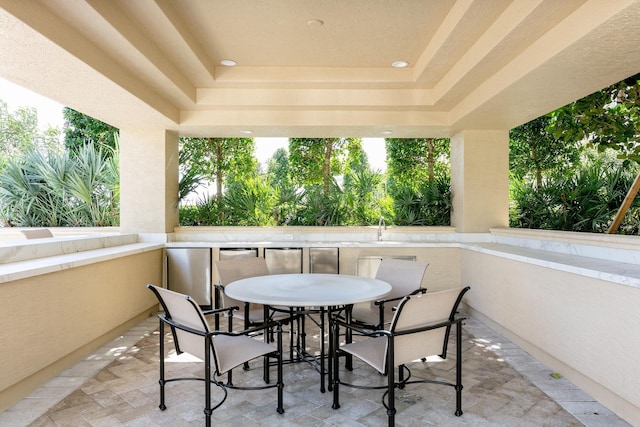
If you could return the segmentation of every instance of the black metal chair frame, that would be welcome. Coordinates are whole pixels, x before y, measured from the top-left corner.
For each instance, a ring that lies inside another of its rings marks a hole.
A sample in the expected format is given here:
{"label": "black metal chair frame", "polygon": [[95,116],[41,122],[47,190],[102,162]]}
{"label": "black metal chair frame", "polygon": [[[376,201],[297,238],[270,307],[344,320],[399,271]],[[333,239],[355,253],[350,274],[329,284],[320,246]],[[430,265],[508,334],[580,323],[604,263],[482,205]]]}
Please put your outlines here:
{"label": "black metal chair frame", "polygon": [[[240,308],[232,307],[202,311],[205,316],[216,315],[216,326],[219,322],[218,315],[228,313],[228,331],[210,331],[206,333],[178,323],[173,320],[162,298],[150,284],[146,286],[153,291],[165,312],[158,314],[159,322],[160,345],[159,370],[160,400],[159,408],[165,411],[165,386],[171,382],[187,380],[203,381],[205,385],[205,405],[204,412],[206,419],[206,426],[210,427],[212,413],[225,402],[228,394],[227,389],[250,390],[259,390],[271,388],[277,388],[277,407],[276,411],[280,414],[284,413],[283,400],[283,393],[282,330],[280,322],[269,322],[260,326],[240,331],[232,331],[233,325],[233,319],[232,312]],[[212,364],[211,355],[214,354],[214,366],[217,366],[214,352],[210,351],[214,337],[220,335],[235,336],[248,335],[267,330],[271,331],[276,328],[277,344],[277,349],[270,353],[264,355],[265,360],[264,365],[263,378],[267,386],[234,386],[232,379],[232,370],[227,372],[227,382],[218,379],[219,373],[216,369],[212,376]],[[174,344],[177,354],[182,354],[177,337],[176,329],[203,337],[205,358],[204,363],[204,377],[188,377],[166,378],[165,371],[165,324],[169,326],[173,336]],[[224,395],[216,404],[212,405],[210,384],[212,384],[222,389]],[[277,367],[277,380],[276,384],[270,384],[269,371],[269,358],[276,359],[275,363]],[[197,311],[197,305],[192,299],[187,299]],[[201,317],[204,327],[208,325],[206,319]]]}
{"label": "black metal chair frame", "polygon": [[[462,406],[462,324],[466,317],[456,317],[458,307],[464,295],[471,288],[467,286],[462,289],[454,305],[448,320],[434,324],[411,329],[394,332],[386,330],[372,330],[359,327],[336,318],[332,320],[333,356],[333,409],[339,409],[339,386],[342,385],[354,388],[379,390],[386,389],[381,398],[382,403],[386,410],[388,417],[388,427],[394,426],[396,413],[395,402],[395,388],[401,389],[410,384],[427,383],[443,385],[453,387],[456,392],[456,403],[455,416],[463,415]],[[411,370],[405,365],[398,365],[398,381],[395,380],[394,343],[394,338],[399,336],[412,334],[446,327],[442,353],[438,356],[446,360],[449,337],[452,325],[456,325],[456,376],[455,383],[424,379],[411,381]],[[363,336],[374,338],[384,336],[388,340],[385,373],[387,377],[387,384],[383,386],[373,386],[347,383],[341,380],[339,376],[339,358],[343,356],[352,356],[339,348],[339,327],[355,331]]]}

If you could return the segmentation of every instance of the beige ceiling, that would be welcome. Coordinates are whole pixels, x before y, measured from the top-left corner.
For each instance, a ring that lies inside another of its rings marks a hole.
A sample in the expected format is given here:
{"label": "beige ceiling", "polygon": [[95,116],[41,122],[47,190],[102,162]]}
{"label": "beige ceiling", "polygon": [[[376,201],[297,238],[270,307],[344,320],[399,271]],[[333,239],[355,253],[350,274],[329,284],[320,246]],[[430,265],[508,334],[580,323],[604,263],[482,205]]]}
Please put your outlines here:
{"label": "beige ceiling", "polygon": [[[449,136],[463,129],[509,129],[640,71],[640,1],[623,0],[139,0],[0,0],[0,76],[120,128],[169,128],[190,136],[242,136],[241,131],[252,130],[254,136],[379,136],[410,137]],[[391,63],[400,60],[409,62],[408,68],[393,68]],[[220,60],[236,60],[236,67],[221,66]]]}

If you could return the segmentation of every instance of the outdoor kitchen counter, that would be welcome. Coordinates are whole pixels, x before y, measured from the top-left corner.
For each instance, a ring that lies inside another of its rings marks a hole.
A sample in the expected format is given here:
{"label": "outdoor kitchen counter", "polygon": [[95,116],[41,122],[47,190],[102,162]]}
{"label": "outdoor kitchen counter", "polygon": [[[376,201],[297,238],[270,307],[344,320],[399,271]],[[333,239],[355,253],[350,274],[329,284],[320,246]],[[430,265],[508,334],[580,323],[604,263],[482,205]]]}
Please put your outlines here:
{"label": "outdoor kitchen counter", "polygon": [[47,238],[0,244],[0,284],[13,281],[87,265],[160,249],[164,247],[164,243],[139,243],[136,234],[112,234],[114,235],[91,236],[68,238]]}

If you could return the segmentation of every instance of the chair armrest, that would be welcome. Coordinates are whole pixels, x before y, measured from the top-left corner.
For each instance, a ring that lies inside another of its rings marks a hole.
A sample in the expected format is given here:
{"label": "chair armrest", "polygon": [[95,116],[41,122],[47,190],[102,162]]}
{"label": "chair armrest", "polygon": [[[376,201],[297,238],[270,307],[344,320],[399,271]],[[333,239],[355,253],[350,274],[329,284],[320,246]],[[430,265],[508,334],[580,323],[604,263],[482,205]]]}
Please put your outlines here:
{"label": "chair armrest", "polygon": [[[405,296],[401,296],[399,297],[387,299],[383,299],[374,301],[375,306],[376,305],[383,305],[388,302],[398,301],[402,300]],[[409,295],[423,294],[427,292],[427,288],[418,288],[410,293]]]}
{"label": "chair armrest", "polygon": [[271,328],[275,328],[277,333],[282,333],[282,323],[279,321],[271,321],[260,325],[239,331],[232,331],[228,332],[220,331],[215,331],[215,335],[225,335],[234,336],[247,335],[256,332],[270,329]]}
{"label": "chair armrest", "polygon": [[450,326],[459,323],[467,319],[464,317],[460,317],[452,320],[441,321],[441,322],[416,328],[408,329],[400,331],[396,331],[391,334],[394,336],[407,335],[441,328]]}
{"label": "chair armrest", "polygon": [[206,316],[214,314],[224,313],[222,312],[228,311],[231,316],[231,312],[235,310],[239,310],[239,306],[233,306],[231,307],[227,307],[215,309],[207,310],[203,310],[203,314]]}
{"label": "chair armrest", "polygon": [[376,330],[372,331],[371,329],[365,329],[360,327],[356,325],[350,324],[344,321],[338,319],[334,319],[333,322],[334,325],[339,325],[351,330],[355,331],[365,336],[370,336],[374,337],[377,336],[386,335],[390,333],[385,330]]}

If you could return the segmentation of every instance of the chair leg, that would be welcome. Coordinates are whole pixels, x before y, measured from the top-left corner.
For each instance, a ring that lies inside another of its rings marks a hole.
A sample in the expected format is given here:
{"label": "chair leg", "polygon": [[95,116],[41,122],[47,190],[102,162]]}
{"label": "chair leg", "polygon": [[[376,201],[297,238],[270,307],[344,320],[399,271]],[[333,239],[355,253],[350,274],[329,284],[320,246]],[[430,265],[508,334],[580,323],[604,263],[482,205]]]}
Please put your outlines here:
{"label": "chair leg", "polygon": [[283,400],[283,391],[284,387],[283,378],[283,362],[282,333],[282,329],[280,325],[278,325],[277,334],[277,378],[278,400],[278,404],[277,411],[280,415],[284,413]]}
{"label": "chair leg", "polygon": [[[345,322],[351,325],[352,321],[352,311],[353,305],[349,305],[351,306],[345,307]],[[353,371],[353,358],[351,354],[346,354],[345,364],[346,370]],[[352,343],[352,330],[348,328],[345,333],[345,343],[347,344]]]}
{"label": "chair leg", "polygon": [[387,406],[388,424],[389,427],[393,427],[395,424],[395,416],[396,412],[395,403],[395,381],[394,377],[395,371],[394,364],[394,346],[393,337],[387,337],[388,341],[387,366],[388,388],[387,394],[388,402]]}
{"label": "chair leg", "polygon": [[[270,380],[270,376],[269,371],[270,364],[269,357],[265,356],[263,359],[263,379],[266,384],[269,384]],[[265,330],[265,334],[264,339],[267,343],[273,340],[273,332],[271,327],[269,332]],[[263,318],[266,322],[268,318],[268,306],[264,305]]]}
{"label": "chair leg", "polygon": [[159,330],[160,334],[160,343],[159,374],[160,398],[159,409],[164,410],[166,409],[165,400],[165,383],[166,385],[165,376],[164,346],[165,335],[164,332],[164,321],[160,320]]}
{"label": "chair leg", "polygon": [[208,334],[205,338],[205,405],[204,411],[205,417],[205,423],[206,427],[211,427],[211,417],[213,411],[211,407],[211,372],[210,368],[211,350],[211,339]]}
{"label": "chair leg", "polygon": [[333,313],[333,308],[329,307],[327,312],[328,334],[328,352],[327,357],[327,380],[328,390],[332,392],[333,386],[333,356],[334,352],[333,339],[332,317]]}
{"label": "chair leg", "polygon": [[463,390],[462,380],[462,322],[458,322],[456,328],[456,384],[455,388],[456,392],[456,407],[455,416],[461,416],[463,413],[461,406],[462,404],[462,388]]}
{"label": "chair leg", "polygon": [[332,380],[333,398],[333,402],[332,407],[334,410],[340,408],[339,399],[339,349],[338,344],[339,328],[336,322],[332,326],[332,343],[333,351],[332,358],[334,359],[329,362],[333,364],[333,376]]}
{"label": "chair leg", "polygon": [[321,381],[320,388],[321,393],[325,393],[325,358],[326,352],[324,339],[325,329],[325,308],[321,306],[320,313],[320,343],[321,347],[320,354],[320,377]]}

